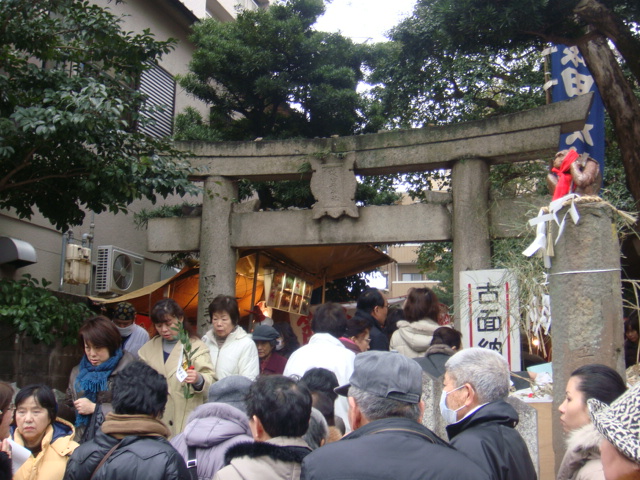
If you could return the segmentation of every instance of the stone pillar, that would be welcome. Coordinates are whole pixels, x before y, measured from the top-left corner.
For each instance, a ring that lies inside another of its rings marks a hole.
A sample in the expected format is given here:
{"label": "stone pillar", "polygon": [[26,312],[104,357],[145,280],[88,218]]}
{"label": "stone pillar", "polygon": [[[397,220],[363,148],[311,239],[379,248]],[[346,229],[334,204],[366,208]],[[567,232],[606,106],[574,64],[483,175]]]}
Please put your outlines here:
{"label": "stone pillar", "polygon": [[[556,457],[556,466],[560,465],[565,449],[562,430],[559,420],[560,415],[557,409],[564,399],[566,384],[572,371],[585,364],[598,363],[608,365],[624,375],[623,327],[620,270],[620,249],[613,221],[613,213],[610,207],[603,203],[576,204],[580,217],[577,226],[567,215],[564,230],[555,248],[549,280],[549,288],[551,300],[553,354],[553,446]],[[555,241],[559,227],[552,222],[552,237]],[[567,211],[567,206],[557,213],[561,220]]]}
{"label": "stone pillar", "polygon": [[422,399],[425,404],[425,408],[421,422],[425,426],[442,438],[448,441],[448,436],[446,430],[446,425],[440,411],[439,405],[443,387],[443,377],[436,378],[423,371],[422,386]]}
{"label": "stone pillar", "polygon": [[538,416],[535,408],[519,399],[513,396],[510,396],[505,399],[518,413],[519,420],[516,429],[520,434],[526,444],[535,469],[539,479],[540,477],[540,448],[538,440]]}
{"label": "stone pillar", "polygon": [[[460,291],[459,276],[461,271],[487,269],[491,268],[491,257],[489,227],[489,166],[485,161],[478,159],[464,159],[456,162],[452,169],[452,190],[453,210],[452,215],[453,265],[455,304],[458,304],[458,296]],[[456,316],[455,322],[456,328],[460,329],[460,319]]]}
{"label": "stone pillar", "polygon": [[236,260],[236,252],[231,246],[230,217],[233,203],[238,196],[236,183],[220,176],[209,176],[205,181],[204,187],[202,219],[200,234],[200,267],[198,309],[198,333],[203,334],[208,328],[208,315],[207,308],[212,299],[219,294],[235,296]]}

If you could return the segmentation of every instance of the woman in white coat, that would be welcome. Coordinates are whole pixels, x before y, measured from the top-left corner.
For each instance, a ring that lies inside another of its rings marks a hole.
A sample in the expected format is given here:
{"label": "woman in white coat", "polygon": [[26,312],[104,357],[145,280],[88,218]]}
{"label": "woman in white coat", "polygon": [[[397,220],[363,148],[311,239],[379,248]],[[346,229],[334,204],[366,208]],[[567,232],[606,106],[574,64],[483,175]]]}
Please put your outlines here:
{"label": "woman in white coat", "polygon": [[397,330],[393,333],[390,343],[390,349],[395,350],[404,355],[411,358],[423,357],[430,346],[434,333],[440,326],[437,322],[440,311],[440,304],[438,298],[430,288],[412,288],[408,293],[403,309],[403,320],[397,321]]}
{"label": "woman in white coat", "polygon": [[209,348],[211,355],[211,360],[218,380],[231,375],[241,375],[253,380],[259,375],[259,359],[257,349],[250,335],[239,324],[239,308],[234,297],[223,295],[217,295],[210,304],[208,309],[211,323],[213,328],[204,335],[202,340]]}

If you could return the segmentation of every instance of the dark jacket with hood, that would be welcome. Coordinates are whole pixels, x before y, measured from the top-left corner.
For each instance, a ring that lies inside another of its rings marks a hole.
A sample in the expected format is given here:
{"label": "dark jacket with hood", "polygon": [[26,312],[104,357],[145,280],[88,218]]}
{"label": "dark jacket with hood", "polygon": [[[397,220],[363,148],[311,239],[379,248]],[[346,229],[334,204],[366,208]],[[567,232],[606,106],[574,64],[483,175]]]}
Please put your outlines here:
{"label": "dark jacket with hood", "polygon": [[373,421],[355,430],[341,440],[321,447],[305,458],[302,467],[302,480],[329,480],[333,479],[366,480],[398,479],[407,480],[457,480],[464,479],[485,480],[490,478],[481,468],[421,424],[407,418],[394,418]]}
{"label": "dark jacket with hood", "polygon": [[371,314],[361,310],[356,310],[353,318],[364,318],[369,322],[370,328],[370,350],[389,351],[389,338],[382,330],[380,325],[376,319]]}
{"label": "dark jacket with hood", "polygon": [[[190,474],[182,457],[168,441],[165,437],[156,435],[142,436],[132,434],[123,438],[120,444],[93,476],[93,480],[190,480]],[[68,462],[64,480],[90,480],[94,471],[105,456],[120,440],[99,430],[92,441],[87,442],[78,447]]]}
{"label": "dark jacket with hood", "polygon": [[426,372],[433,376],[434,378],[438,378],[444,375],[445,371],[445,364],[451,356],[455,354],[455,351],[451,349],[448,345],[441,344],[431,345],[427,350],[424,357],[413,358],[422,368]]}
{"label": "dark jacket with hood", "polygon": [[526,444],[515,428],[519,420],[517,412],[510,404],[503,400],[499,400],[485,405],[469,416],[458,422],[446,427],[451,444],[458,450],[462,452],[492,475],[494,479],[503,480],[517,479],[522,480],[536,480],[537,476]]}
{"label": "dark jacket with hood", "polygon": [[5,452],[0,452],[0,480],[11,480],[13,476],[12,471],[12,462],[7,453]]}

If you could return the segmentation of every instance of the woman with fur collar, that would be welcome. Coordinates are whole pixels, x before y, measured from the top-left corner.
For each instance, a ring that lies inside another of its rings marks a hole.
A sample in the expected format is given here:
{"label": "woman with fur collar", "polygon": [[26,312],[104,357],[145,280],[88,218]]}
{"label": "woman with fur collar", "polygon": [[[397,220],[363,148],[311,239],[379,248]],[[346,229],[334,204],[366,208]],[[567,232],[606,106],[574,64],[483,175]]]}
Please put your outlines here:
{"label": "woman with fur collar", "polygon": [[572,373],[567,384],[565,399],[559,408],[561,415],[560,419],[564,430],[568,433],[567,450],[558,471],[557,480],[604,480],[604,476],[599,446],[601,437],[590,420],[587,404],[587,400],[594,398],[604,403],[609,404],[623,393],[626,389],[623,379],[616,371],[609,367],[597,364],[590,364],[579,368]]}

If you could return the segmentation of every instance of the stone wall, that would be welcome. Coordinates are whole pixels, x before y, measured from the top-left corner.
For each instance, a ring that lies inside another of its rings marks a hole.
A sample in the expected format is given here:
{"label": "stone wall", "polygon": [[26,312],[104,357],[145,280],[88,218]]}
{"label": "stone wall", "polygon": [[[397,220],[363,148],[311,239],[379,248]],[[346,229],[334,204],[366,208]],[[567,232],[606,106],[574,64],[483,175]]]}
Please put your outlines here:
{"label": "stone wall", "polygon": [[68,385],[69,375],[73,366],[77,365],[82,357],[83,351],[80,345],[65,346],[59,341],[50,346],[43,343],[35,343],[28,337],[12,332],[7,335],[0,336],[0,380],[8,382],[15,382],[20,387],[33,383],[43,383],[64,392]]}

